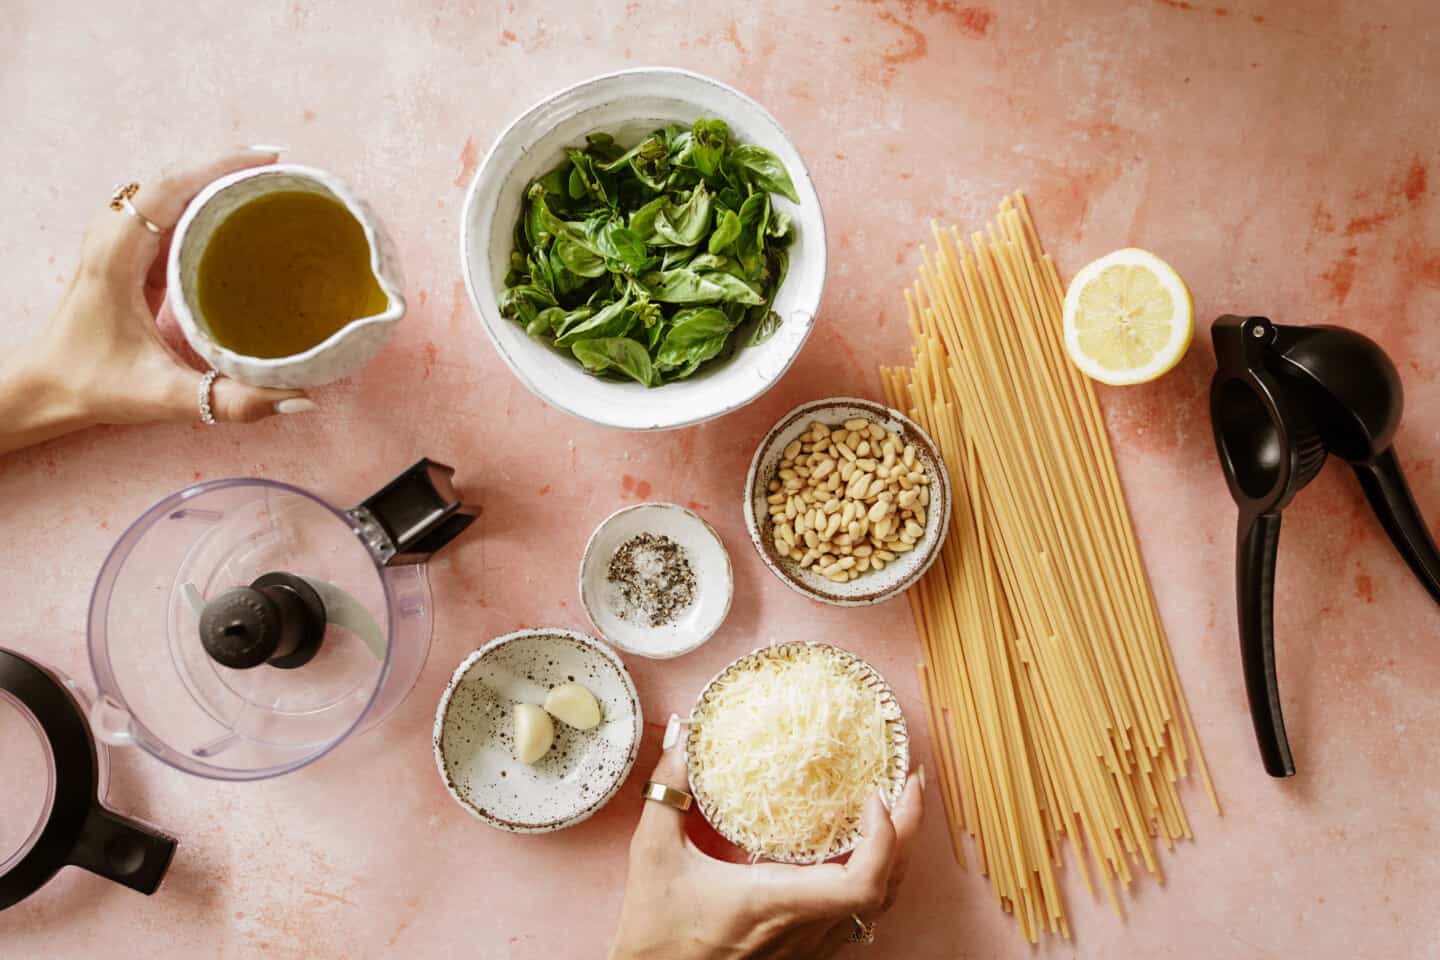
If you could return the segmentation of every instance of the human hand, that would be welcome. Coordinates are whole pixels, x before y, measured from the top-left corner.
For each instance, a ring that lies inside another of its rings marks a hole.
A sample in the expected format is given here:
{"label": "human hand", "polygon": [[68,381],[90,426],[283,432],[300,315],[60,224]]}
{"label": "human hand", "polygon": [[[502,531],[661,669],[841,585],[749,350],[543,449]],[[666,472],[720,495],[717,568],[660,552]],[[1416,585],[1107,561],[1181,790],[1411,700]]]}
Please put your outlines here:
{"label": "human hand", "polygon": [[[922,820],[924,768],[911,775],[893,812],[886,811],[878,791],[870,797],[862,818],[862,838],[846,863],[795,866],[771,863],[735,864],[714,859],[701,852],[685,835],[685,812],[647,800],[631,844],[629,870],[619,927],[609,960],[812,960],[831,956],[847,943],[858,918],[871,925],[892,904],[907,867],[909,848]],[[665,739],[667,747],[650,779],[688,793],[686,758],[677,718],[672,717]]]}
{"label": "human hand", "polygon": [[[275,162],[276,152],[247,148],[145,184],[133,200],[138,210],[165,231],[158,236],[129,214],[101,208],[83,239],[79,267],[44,330],[12,354],[0,373],[0,453],[94,424],[133,424],[160,421],[198,421],[201,372],[181,361],[182,346],[167,344],[156,318],[164,298],[166,260],[171,232],[191,198],[213,179],[243,168]],[[255,387],[222,377],[214,382],[211,398],[214,417],[221,421],[254,421],[273,414],[315,409],[301,391]]]}

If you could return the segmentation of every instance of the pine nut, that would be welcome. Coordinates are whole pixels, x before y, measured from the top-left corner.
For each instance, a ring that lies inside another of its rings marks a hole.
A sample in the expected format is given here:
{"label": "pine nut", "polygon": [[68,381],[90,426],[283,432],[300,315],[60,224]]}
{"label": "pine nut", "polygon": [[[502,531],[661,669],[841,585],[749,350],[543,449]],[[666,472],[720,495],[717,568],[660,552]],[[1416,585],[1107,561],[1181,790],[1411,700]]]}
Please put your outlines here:
{"label": "pine nut", "polygon": [[914,445],[906,443],[898,434],[859,416],[833,427],[811,420],[806,432],[788,443],[772,477],[766,483],[768,513],[777,554],[814,569],[835,582],[848,582],[864,572],[882,569],[898,555],[910,550],[925,533],[930,479]]}

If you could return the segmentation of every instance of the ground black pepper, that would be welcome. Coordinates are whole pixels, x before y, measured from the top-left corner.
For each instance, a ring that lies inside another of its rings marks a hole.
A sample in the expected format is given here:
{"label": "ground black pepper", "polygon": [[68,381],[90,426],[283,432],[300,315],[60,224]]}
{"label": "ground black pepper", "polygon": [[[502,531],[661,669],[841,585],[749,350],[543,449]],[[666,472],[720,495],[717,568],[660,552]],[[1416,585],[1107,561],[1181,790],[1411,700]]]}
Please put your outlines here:
{"label": "ground black pepper", "polygon": [[659,628],[672,623],[694,600],[695,578],[685,547],[665,536],[641,532],[617,548],[608,565],[607,580],[615,586],[616,614],[623,619]]}

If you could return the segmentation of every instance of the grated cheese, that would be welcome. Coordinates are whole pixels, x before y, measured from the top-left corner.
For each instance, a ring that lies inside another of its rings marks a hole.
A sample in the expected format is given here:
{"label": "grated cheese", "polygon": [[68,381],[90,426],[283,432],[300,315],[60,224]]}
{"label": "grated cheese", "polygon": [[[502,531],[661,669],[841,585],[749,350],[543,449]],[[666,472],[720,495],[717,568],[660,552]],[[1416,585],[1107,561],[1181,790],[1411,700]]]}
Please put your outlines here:
{"label": "grated cheese", "polygon": [[890,722],[902,719],[892,697],[882,697],[883,682],[864,662],[825,645],[791,644],[762,650],[736,663],[713,684],[694,715],[690,748],[692,785],[707,817],[723,835],[755,856],[783,860],[821,861],[848,848],[856,838],[864,805],[878,786],[889,786],[892,749]]}

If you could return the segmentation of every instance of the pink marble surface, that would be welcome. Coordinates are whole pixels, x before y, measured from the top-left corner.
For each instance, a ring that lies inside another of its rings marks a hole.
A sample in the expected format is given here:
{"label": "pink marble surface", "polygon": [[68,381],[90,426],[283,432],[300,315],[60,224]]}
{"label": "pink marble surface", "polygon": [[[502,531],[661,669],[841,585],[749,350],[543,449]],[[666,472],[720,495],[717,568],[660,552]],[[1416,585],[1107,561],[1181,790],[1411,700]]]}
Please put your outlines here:
{"label": "pink marble surface", "polygon": [[[1401,361],[1410,405],[1398,440],[1420,504],[1439,522],[1440,316],[1440,17],[1426,0],[1238,0],[890,0],[834,4],[557,3],[175,2],[121,14],[114,5],[7,0],[0,18],[1,180],[6,198],[0,276],[8,301],[0,348],[41,326],[74,264],[79,232],[117,179],[231,143],[274,142],[347,178],[387,218],[407,267],[413,311],[390,346],[361,376],[319,392],[323,412],[250,427],[96,430],[0,461],[5,598],[0,641],[87,680],[83,625],[91,580],[117,531],[160,495],[202,478],[249,474],[291,481],[351,502],[422,453],[453,463],[485,518],[433,568],[439,618],[429,663],[413,693],[387,724],[309,769],[274,782],[230,786],[191,779],[142,756],[116,754],[111,800],[183,838],[167,885],[148,900],[72,869],[0,920],[0,957],[478,957],[488,960],[602,956],[618,905],[627,835],[640,805],[630,788],[595,820],[556,836],[510,837],[485,829],[445,796],[428,752],[432,710],[453,664],[489,637],[526,625],[586,626],[575,595],[575,566],[590,527],[615,507],[645,496],[691,504],[718,527],[736,559],[737,599],[728,624],[706,648],[675,663],[630,660],[651,721],[687,707],[701,682],[731,657],[769,638],[837,638],[871,658],[897,685],[917,729],[916,642],[903,600],[865,611],[814,607],[775,582],[746,544],[738,496],[753,442],[792,403],[836,392],[879,393],[874,364],[906,356],[900,294],[931,216],[975,225],[1008,188],[1028,189],[1049,246],[1066,272],[1119,245],[1142,244],[1174,262],[1194,289],[1202,331],[1184,365],[1158,384],[1102,394],[1149,569],[1226,810],[1217,820],[1194,789],[1185,794],[1199,838],[1165,858],[1166,887],[1143,880],[1120,919],[1067,876],[1075,941],[1044,943],[1040,954],[1071,957],[1440,957],[1440,754],[1440,614],[1379,534],[1352,480],[1333,464],[1287,513],[1277,592],[1281,679],[1301,776],[1284,783],[1263,776],[1251,737],[1233,634],[1232,513],[1212,450],[1205,397],[1212,356],[1202,325],[1221,311],[1257,311],[1288,321],[1340,321],[1368,331]],[[815,336],[786,380],[748,410],[700,428],[659,436],[617,436],[548,411],[502,368],[465,300],[454,247],[463,185],[502,124],[546,91],[607,69],[656,62],[683,65],[733,82],[768,106],[793,135],[816,177],[832,233],[828,296]],[[1027,955],[979,876],[950,862],[932,776],[931,811],[909,882],[869,956],[920,959]],[[652,725],[633,779],[641,781],[658,749]]]}

